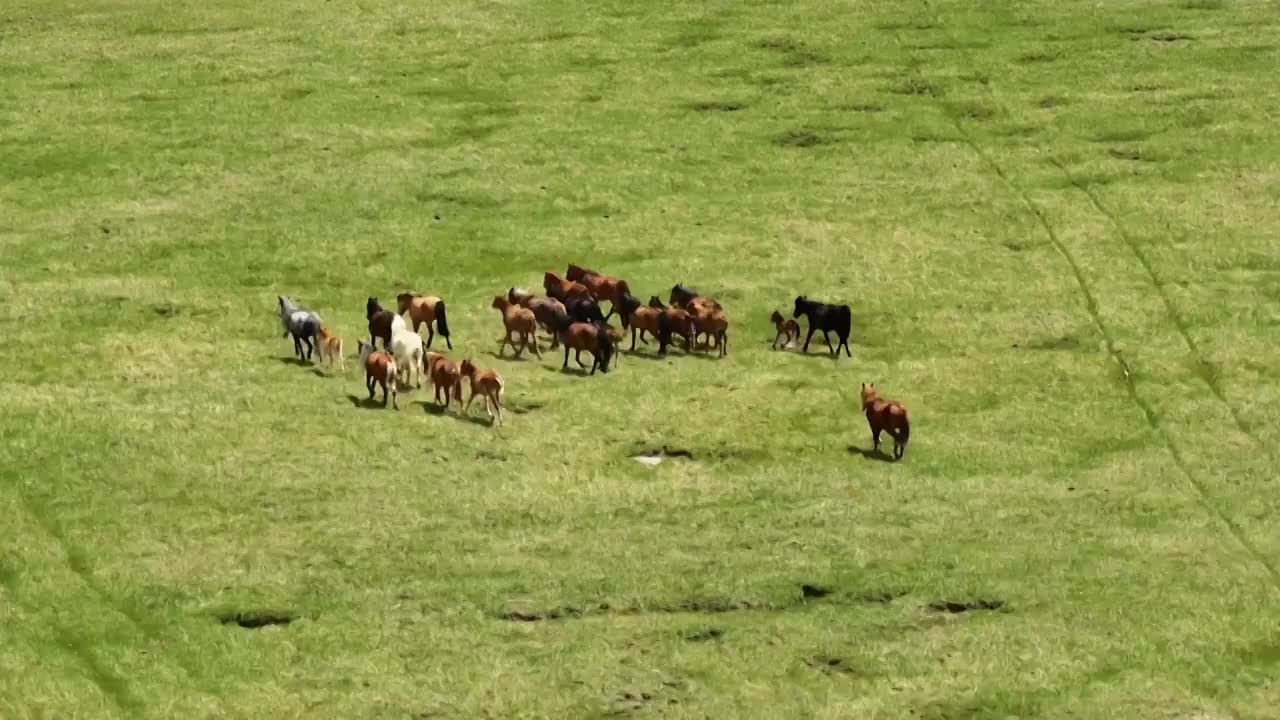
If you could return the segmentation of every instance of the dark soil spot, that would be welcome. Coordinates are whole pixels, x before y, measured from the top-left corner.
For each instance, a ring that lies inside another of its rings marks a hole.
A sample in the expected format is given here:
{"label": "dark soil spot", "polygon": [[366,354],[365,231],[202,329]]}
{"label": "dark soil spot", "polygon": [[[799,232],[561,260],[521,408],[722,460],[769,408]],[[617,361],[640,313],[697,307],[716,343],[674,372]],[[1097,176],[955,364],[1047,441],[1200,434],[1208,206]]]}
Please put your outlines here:
{"label": "dark soil spot", "polygon": [[1150,33],[1144,36],[1148,39],[1159,42],[1166,42],[1189,41],[1194,40],[1194,37],[1188,34],[1170,31],[1159,31],[1161,32]]}
{"label": "dark soil spot", "polygon": [[907,77],[890,86],[888,90],[896,94],[905,95],[926,96],[937,97],[942,95],[943,91],[941,87],[921,77]]}
{"label": "dark soil spot", "polygon": [[1182,7],[1189,10],[1214,10],[1221,9],[1224,5],[1224,0],[1184,0]]}
{"label": "dark soil spot", "polygon": [[665,612],[689,612],[715,614],[745,610],[760,609],[765,607],[763,604],[746,600],[736,600],[728,598],[711,598],[687,601],[676,605],[658,608]]}
{"label": "dark soil spot", "polygon": [[683,639],[693,642],[703,642],[717,640],[724,635],[724,631],[717,628],[706,628],[708,629],[688,632],[683,635]]}
{"label": "dark soil spot", "polygon": [[152,307],[153,312],[162,317],[175,317],[181,314],[181,309],[177,306],[171,303],[155,304]]}
{"label": "dark soil spot", "polygon": [[807,584],[802,584],[801,589],[802,597],[807,598],[821,598],[830,595],[832,591],[826,588],[819,586]]}
{"label": "dark soil spot", "polygon": [[1110,148],[1107,152],[1112,157],[1118,159],[1136,162],[1160,162],[1159,158],[1153,154],[1141,148]]}
{"label": "dark soil spot", "polygon": [[1005,601],[996,599],[980,599],[967,602],[941,601],[930,603],[927,607],[931,610],[956,614],[970,611],[985,610],[989,611],[1000,610],[1006,606]]}
{"label": "dark soil spot", "polygon": [[1048,95],[1039,100],[1037,104],[1039,108],[1047,109],[1067,104],[1069,101],[1065,98],[1060,96]]}
{"label": "dark soil spot", "polygon": [[827,141],[822,136],[811,130],[803,129],[790,130],[776,137],[773,141],[775,145],[783,147],[811,147],[822,144]]}
{"label": "dark soil spot", "polygon": [[1011,241],[1006,241],[1001,244],[1012,252],[1021,252],[1026,250],[1028,246],[1026,243]]}
{"label": "dark soil spot", "polygon": [[907,594],[905,591],[868,591],[857,597],[860,602],[876,604],[889,604],[894,600]]}
{"label": "dark soil spot", "polygon": [[110,234],[111,231],[109,227],[105,225],[100,225],[100,230],[105,234]]}
{"label": "dark soil spot", "polygon": [[532,402],[528,403],[509,403],[504,407],[508,411],[518,415],[526,414],[540,409],[545,407],[545,403],[537,402]]}
{"label": "dark soil spot", "polygon": [[1053,62],[1059,58],[1059,55],[1055,52],[1040,50],[1023,53],[1017,59],[1019,63],[1026,64],[1033,64]]}
{"label": "dark soil spot", "polygon": [[237,611],[222,613],[217,616],[223,625],[234,624],[247,629],[255,629],[275,625],[288,625],[296,619],[297,615],[290,611],[262,610],[251,610],[247,611]]}
{"label": "dark soil spot", "polygon": [[1148,33],[1150,29],[1139,26],[1127,26],[1119,29],[1120,33],[1132,36],[1141,36]]}
{"label": "dark soil spot", "polygon": [[691,450],[680,448],[672,448],[664,445],[659,449],[642,449],[632,453],[633,457],[678,457],[693,460],[694,456]]}
{"label": "dark soil spot", "polygon": [[978,102],[962,102],[958,103],[953,103],[948,106],[949,113],[954,117],[963,119],[980,120],[988,120],[995,116],[997,111],[993,108]]}
{"label": "dark soil spot", "polygon": [[1053,338],[1043,338],[1032,342],[1027,345],[1030,349],[1050,351],[1063,350],[1074,350],[1080,348],[1080,343],[1079,338],[1069,335]]}
{"label": "dark soil spot", "polygon": [[316,92],[314,88],[299,87],[301,88],[289,88],[282,92],[280,97],[285,100],[296,100],[305,98]]}
{"label": "dark soil spot", "polygon": [[[476,458],[480,460],[492,460],[501,462],[505,462],[508,458],[504,454],[486,449],[481,449],[476,452]],[[488,425],[488,420],[484,420],[483,423]]]}
{"label": "dark soil spot", "polygon": [[804,47],[803,42],[785,37],[773,37],[771,38],[766,38],[756,42],[755,46],[761,49],[772,50],[785,53],[796,52]]}
{"label": "dark soil spot", "polygon": [[883,112],[884,108],[880,106],[871,104],[853,104],[855,105],[850,105],[845,108],[853,112],[864,113],[876,113]]}
{"label": "dark soil spot", "polygon": [[699,112],[735,112],[744,108],[746,104],[738,102],[727,102],[707,101],[692,103],[689,107],[693,110]]}
{"label": "dark soil spot", "polygon": [[822,655],[817,655],[806,659],[803,662],[810,667],[825,673],[856,674],[857,671],[845,660],[837,657]]}
{"label": "dark soil spot", "polygon": [[626,691],[618,694],[609,699],[606,715],[611,716],[617,716],[641,710],[645,705],[654,699],[655,695],[644,691]]}
{"label": "dark soil spot", "polygon": [[556,620],[567,617],[580,618],[583,614],[582,609],[571,607],[563,607],[540,611],[528,611],[512,610],[502,615],[503,619],[522,622],[534,622],[550,620]]}

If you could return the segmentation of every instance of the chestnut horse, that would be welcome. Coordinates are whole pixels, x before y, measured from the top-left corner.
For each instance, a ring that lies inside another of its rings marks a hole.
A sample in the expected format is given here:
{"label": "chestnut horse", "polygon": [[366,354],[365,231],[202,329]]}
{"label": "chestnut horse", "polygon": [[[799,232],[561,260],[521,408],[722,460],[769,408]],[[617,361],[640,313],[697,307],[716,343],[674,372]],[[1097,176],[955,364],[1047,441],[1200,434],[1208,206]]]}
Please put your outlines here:
{"label": "chestnut horse", "polygon": [[[499,350],[499,357],[502,357],[507,344],[511,344],[517,359],[526,347],[531,345],[534,354],[541,360],[541,354],[537,344],[536,331],[537,323],[533,311],[512,303],[508,297],[503,295],[497,295],[490,306],[499,310],[503,314],[504,333]],[[522,342],[518,349],[511,337],[513,333],[517,334]]]}
{"label": "chestnut horse", "polygon": [[861,387],[861,396],[862,408],[867,419],[873,436],[874,450],[880,453],[880,433],[885,430],[894,438],[894,458],[899,460],[903,457],[910,434],[910,427],[907,409],[897,401],[886,401],[881,399],[874,385],[864,383]]}
{"label": "chestnut horse", "polygon": [[[445,303],[441,298],[433,296],[426,296],[411,292],[407,292],[397,295],[398,313],[402,315],[407,311],[410,317],[413,331],[418,333],[420,325],[427,324],[428,334],[425,347],[430,348],[436,331],[445,339],[448,348],[452,350],[449,328],[448,328]],[[434,321],[435,329],[431,328]]]}
{"label": "chestnut horse", "polygon": [[450,403],[451,392],[456,397],[458,404],[462,406],[461,385],[461,373],[457,364],[447,358],[442,354],[428,351],[425,355],[424,362],[429,381],[434,389],[434,400],[437,405],[441,405],[441,393],[443,392],[443,406],[446,411]]}
{"label": "chestnut horse", "polygon": [[326,361],[331,370],[336,361],[340,370],[345,370],[345,360],[343,356],[343,342],[340,336],[332,334],[327,326],[322,325],[317,336],[320,358],[322,362]]}
{"label": "chestnut horse", "polygon": [[629,287],[625,280],[612,276],[608,276],[574,265],[570,263],[566,275],[567,280],[577,282],[587,287],[592,296],[599,302],[607,300],[611,303],[611,309],[609,314],[604,316],[606,320],[621,311],[621,299],[630,293]]}
{"label": "chestnut horse", "polygon": [[614,346],[605,326],[588,323],[574,322],[565,330],[561,337],[565,350],[562,370],[566,370],[570,351],[575,351],[575,360],[580,367],[586,367],[580,358],[581,352],[585,350],[591,353],[593,358],[590,374],[594,375],[598,366],[603,373],[608,373]]}
{"label": "chestnut horse", "polygon": [[592,270],[570,263],[567,268],[566,279],[577,282],[582,282],[585,277],[589,275],[601,275]]}
{"label": "chestnut horse", "polygon": [[696,333],[706,333],[709,343],[713,341],[712,347],[718,349],[720,357],[727,355],[727,332],[729,323],[724,313],[720,311],[711,311],[696,315],[691,315]]}
{"label": "chestnut horse", "polygon": [[395,359],[387,352],[375,351],[371,343],[366,343],[361,340],[358,344],[360,360],[365,370],[365,381],[370,401],[375,397],[375,385],[381,385],[383,393],[383,407],[386,407],[389,391],[393,409],[399,410],[396,400],[397,392],[397,380],[398,370]]}
{"label": "chestnut horse", "polygon": [[659,318],[659,330],[658,334],[659,346],[659,354],[665,355],[667,351],[667,346],[672,343],[672,333],[681,335],[684,339],[683,348],[686,353],[691,351],[691,346],[696,334],[696,330],[693,317],[683,308],[669,307],[661,311]]}
{"label": "chestnut horse", "polygon": [[591,292],[586,286],[580,283],[562,278],[551,270],[544,273],[544,288],[548,296],[567,303],[568,298],[579,297],[591,298]]}
{"label": "chestnut horse", "polygon": [[462,376],[468,378],[470,383],[470,396],[463,410],[464,415],[469,414],[469,409],[478,392],[483,396],[486,410],[493,423],[496,409],[496,424],[502,425],[502,411],[501,398],[504,386],[501,376],[494,370],[481,370],[474,365],[468,356],[462,361],[460,371]]}
{"label": "chestnut horse", "polygon": [[[619,312],[623,329],[631,331],[631,351],[635,350],[637,334],[641,343],[648,344],[644,334],[647,332],[656,338],[660,331],[660,317],[664,308],[641,305],[639,299],[627,293],[620,299]],[[655,295],[651,302],[658,300]]]}
{"label": "chestnut horse", "polygon": [[783,347],[785,349],[791,346],[794,341],[798,340],[800,329],[798,323],[793,319],[784,319],[780,312],[775,310],[772,314],[770,319],[774,324],[777,331],[771,347],[776,350],[780,338],[786,338]]}

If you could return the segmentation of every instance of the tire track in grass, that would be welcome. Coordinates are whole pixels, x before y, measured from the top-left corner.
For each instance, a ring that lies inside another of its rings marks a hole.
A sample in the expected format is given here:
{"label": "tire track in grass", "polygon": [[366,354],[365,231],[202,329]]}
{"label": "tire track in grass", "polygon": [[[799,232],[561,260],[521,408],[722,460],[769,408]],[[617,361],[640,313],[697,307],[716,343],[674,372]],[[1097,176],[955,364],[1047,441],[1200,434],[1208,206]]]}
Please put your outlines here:
{"label": "tire track in grass", "polygon": [[1218,518],[1240,545],[1267,573],[1272,589],[1280,595],[1280,573],[1275,566],[1248,538],[1241,527],[1217,504],[1205,483],[1196,476],[1173,438],[1161,424],[1152,406],[1139,394],[1129,365],[1116,347],[1112,334],[1100,315],[1096,298],[1083,271],[1068,247],[1061,240],[1042,210],[1022,187],[1016,183],[996,161],[981,148],[959,120],[952,118],[961,139],[1006,186],[1035,217],[1059,255],[1067,262],[1085,299],[1086,309],[1103,340],[1109,356],[1119,366],[1129,398],[1141,410],[1149,426],[1163,441],[1166,448],[1202,506]]}
{"label": "tire track in grass", "polygon": [[[15,491],[28,515],[54,540],[66,560],[66,565],[92,593],[100,605],[123,617],[133,625],[144,639],[163,649],[164,644],[146,622],[129,609],[116,602],[94,579],[86,555],[67,538],[59,525],[47,515],[42,504],[32,499],[20,488]],[[78,654],[89,666],[90,676],[106,692],[112,692],[112,698],[128,700],[117,704],[135,716],[139,716],[144,706],[131,692],[127,681],[112,674],[104,668],[86,650]],[[220,706],[225,705],[223,698],[210,684],[199,682],[198,676],[187,662],[179,656],[160,650],[185,675],[206,695],[214,699]],[[79,649],[79,641],[59,625],[54,628],[59,634],[59,642]],[[105,680],[108,684],[104,687],[99,680]]]}
{"label": "tire track in grass", "polygon": [[1108,219],[1115,227],[1120,237],[1144,270],[1150,283],[1159,295],[1174,326],[1196,362],[1196,372],[1220,403],[1226,407],[1238,430],[1269,455],[1273,454],[1243,418],[1236,407],[1229,401],[1217,380],[1213,369],[1190,334],[1186,322],[1177,311],[1165,287],[1145,254],[1113,212],[1103,204],[1097,194],[1086,184],[1079,181],[1059,159],[1050,157],[1049,161],[1061,172],[1070,184],[1085,195],[1097,211]]}
{"label": "tire track in grass", "polygon": [[[1280,571],[1248,538],[1243,529],[1214,500],[1206,484],[1195,475],[1173,438],[1161,424],[1152,406],[1138,393],[1130,366],[1116,347],[1113,335],[1102,319],[1096,298],[1085,274],[1069,248],[1062,241],[1042,210],[1029,195],[974,139],[958,117],[950,117],[960,140],[987,166],[1033,215],[1048,237],[1055,250],[1067,263],[1085,300],[1086,310],[1104,342],[1108,355],[1119,367],[1129,399],[1141,410],[1149,426],[1161,439],[1199,503],[1222,523],[1237,542],[1252,559],[1266,571],[1271,589],[1280,595]],[[902,42],[901,34],[895,30],[892,34],[897,45],[913,70],[921,67],[921,63]],[[988,83],[985,91],[989,99],[996,103],[994,88]],[[964,52],[968,66],[977,67]],[[1190,341],[1189,335],[1184,335],[1184,340]],[[1246,433],[1257,442],[1256,436]]]}

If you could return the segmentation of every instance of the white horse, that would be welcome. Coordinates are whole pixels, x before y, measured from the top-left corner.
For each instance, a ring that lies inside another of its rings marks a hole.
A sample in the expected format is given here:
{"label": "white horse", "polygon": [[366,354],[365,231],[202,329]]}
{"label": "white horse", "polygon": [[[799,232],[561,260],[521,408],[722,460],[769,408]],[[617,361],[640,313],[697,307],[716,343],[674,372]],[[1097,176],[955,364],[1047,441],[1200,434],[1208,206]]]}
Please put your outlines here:
{"label": "white horse", "polygon": [[416,378],[415,387],[421,388],[421,379],[423,364],[423,356],[425,344],[420,335],[408,329],[407,325],[402,316],[395,315],[391,328],[391,334],[392,338],[390,348],[391,352],[395,358],[398,370],[404,373],[404,381],[406,385],[412,372]]}

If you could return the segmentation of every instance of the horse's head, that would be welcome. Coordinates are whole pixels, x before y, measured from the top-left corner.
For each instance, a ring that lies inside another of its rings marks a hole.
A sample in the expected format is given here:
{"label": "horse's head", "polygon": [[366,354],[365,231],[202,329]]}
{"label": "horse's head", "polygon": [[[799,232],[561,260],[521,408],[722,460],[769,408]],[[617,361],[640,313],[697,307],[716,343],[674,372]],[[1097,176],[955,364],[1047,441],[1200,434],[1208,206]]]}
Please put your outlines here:
{"label": "horse's head", "polygon": [[490,306],[495,309],[504,310],[512,303],[508,296],[500,295],[495,295]]}
{"label": "horse's head", "polygon": [[549,291],[553,288],[560,288],[563,284],[561,278],[555,273],[551,271],[546,271],[544,274],[544,280],[543,285],[545,290]]}
{"label": "horse's head", "polygon": [[793,314],[793,318],[797,318],[808,312],[810,305],[810,301],[804,296],[798,296],[795,300]]}
{"label": "horse's head", "polygon": [[405,292],[397,295],[397,302],[398,312],[402,314],[409,309],[416,294],[411,292]]}
{"label": "horse's head", "polygon": [[476,366],[472,363],[470,356],[466,356],[461,363],[460,368],[462,376],[468,377],[472,377],[477,370]]}
{"label": "horse's head", "polygon": [[772,314],[770,318],[771,322],[775,323],[775,325],[780,324],[784,322],[784,318],[779,311],[775,310]]}
{"label": "horse's head", "polygon": [[376,313],[383,311],[376,297],[368,297],[366,305],[366,312],[367,318],[372,318]]}
{"label": "horse's head", "polygon": [[640,305],[640,301],[629,293],[624,293],[620,298],[619,314],[621,317],[621,323],[624,330],[629,329],[631,317],[634,312]]}
{"label": "horse's head", "polygon": [[649,307],[657,309],[665,309],[666,306],[660,300],[659,296],[653,295],[650,299],[648,305]]}
{"label": "horse's head", "polygon": [[879,395],[873,383],[872,384],[862,383],[861,388],[861,394],[862,406],[864,409],[868,407],[878,399],[879,399]]}

